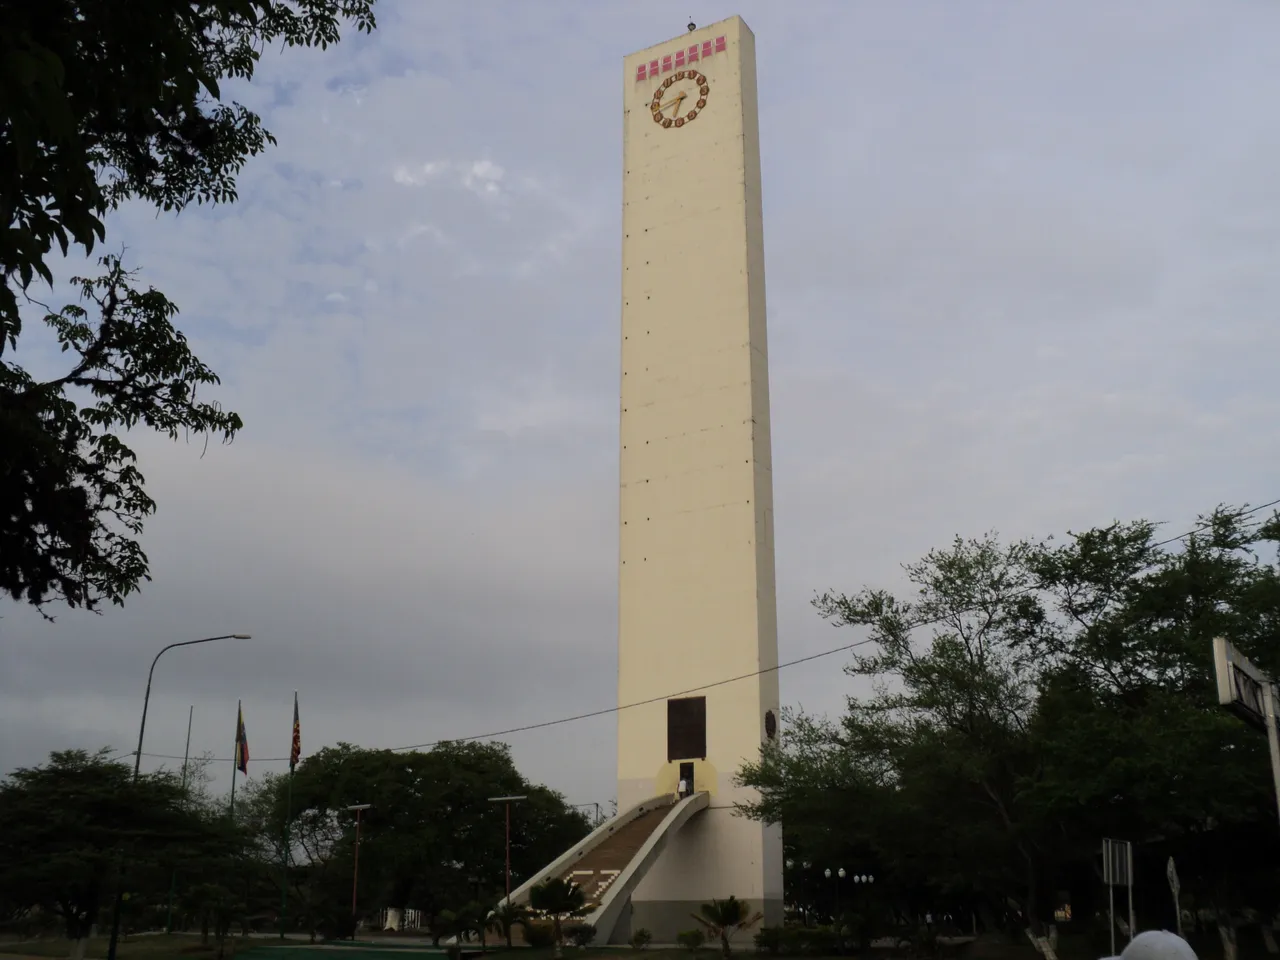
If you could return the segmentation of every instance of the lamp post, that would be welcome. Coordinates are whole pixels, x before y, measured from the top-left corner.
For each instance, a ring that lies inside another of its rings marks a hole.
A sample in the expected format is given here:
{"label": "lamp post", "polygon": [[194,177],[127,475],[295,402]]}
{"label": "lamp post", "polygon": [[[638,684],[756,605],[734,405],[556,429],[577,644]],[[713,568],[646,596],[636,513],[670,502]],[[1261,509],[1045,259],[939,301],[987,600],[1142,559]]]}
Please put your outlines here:
{"label": "lamp post", "polygon": [[[838,922],[839,904],[839,880],[846,876],[846,871],[842,867],[835,870],[835,888],[834,907],[832,917],[834,923]],[[828,879],[832,879],[833,875],[833,871],[829,868],[824,870],[824,876]]]}
{"label": "lamp post", "polygon": [[[133,777],[136,781],[139,775],[145,727],[154,671],[157,662],[164,653],[173,648],[202,644],[225,639],[252,639],[249,634],[229,634],[188,641],[173,643],[162,648],[154,657],[149,670],[140,725]],[[116,960],[117,949],[123,899],[123,861],[118,869],[118,880],[112,920],[112,925],[107,954],[107,960]]]}
{"label": "lamp post", "polygon": [[511,826],[511,803],[526,800],[526,795],[513,796],[490,797],[488,802],[503,802],[506,806],[506,838],[505,849],[506,875],[505,879],[506,901],[510,905],[511,883],[510,840]]}
{"label": "lamp post", "polygon": [[[361,813],[370,808],[372,804],[360,804],[350,805],[345,809],[356,812],[356,825],[354,855],[352,899],[352,906],[353,922],[356,920],[357,912],[358,866],[361,831]],[[355,940],[355,930],[353,926],[352,940]]]}

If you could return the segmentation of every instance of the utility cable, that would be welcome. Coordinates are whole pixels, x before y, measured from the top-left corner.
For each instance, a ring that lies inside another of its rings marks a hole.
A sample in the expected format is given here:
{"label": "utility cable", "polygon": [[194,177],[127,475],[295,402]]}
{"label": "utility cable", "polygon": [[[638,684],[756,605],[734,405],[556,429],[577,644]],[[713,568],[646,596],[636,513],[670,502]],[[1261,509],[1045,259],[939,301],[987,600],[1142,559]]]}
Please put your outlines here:
{"label": "utility cable", "polygon": [[[681,697],[771,673],[853,649],[873,642],[868,638],[771,666],[674,693],[541,722],[457,738],[443,738],[435,741],[389,748],[393,752],[428,749],[445,744],[479,741],[546,728],[617,713],[626,710]],[[1167,545],[1187,538],[1212,526],[1212,521],[1206,521],[1180,535],[1151,544],[1153,548]],[[912,622],[907,629],[938,624],[956,613],[978,612],[982,607],[971,607],[945,615]],[[1234,514],[1237,520],[1253,515],[1262,510],[1280,505],[1279,499]],[[183,757],[143,752],[143,757],[178,760]],[[1043,588],[1038,583],[1010,595],[1018,596]],[[255,762],[286,762],[290,757],[258,758]],[[231,758],[210,760],[210,762],[229,762]]]}

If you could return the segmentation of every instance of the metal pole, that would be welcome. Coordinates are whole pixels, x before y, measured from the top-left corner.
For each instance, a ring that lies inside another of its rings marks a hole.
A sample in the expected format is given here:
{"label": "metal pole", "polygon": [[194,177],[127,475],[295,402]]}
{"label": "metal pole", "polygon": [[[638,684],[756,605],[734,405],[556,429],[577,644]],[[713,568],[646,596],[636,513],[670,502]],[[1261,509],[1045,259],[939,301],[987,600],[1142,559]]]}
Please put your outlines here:
{"label": "metal pole", "polygon": [[505,848],[506,870],[506,900],[509,907],[510,902],[510,892],[511,888],[510,881],[511,868],[510,861],[510,853],[511,801],[507,801],[505,805],[506,809],[506,841]]}
{"label": "metal pole", "polygon": [[289,877],[290,836],[291,798],[294,773],[291,767],[287,785],[282,857],[282,901],[280,923],[280,939],[285,939],[285,920],[287,909],[287,889]]}
{"label": "metal pole", "polygon": [[233,766],[233,773],[231,785],[229,812],[229,817],[234,818],[234,803],[235,797],[236,775],[239,764],[240,732],[240,722],[242,715],[242,701],[238,699],[237,724],[232,758]]}
{"label": "metal pole", "polygon": [[1133,887],[1134,883],[1133,862],[1133,845],[1130,841],[1126,846],[1127,854],[1128,905],[1129,909],[1129,940],[1131,944],[1136,934],[1136,922],[1134,910]]}
{"label": "metal pole", "polygon": [[361,816],[362,810],[356,809],[356,829],[354,859],[353,882],[352,906],[353,918],[356,914],[357,908],[358,864],[361,830]]}
{"label": "metal pole", "polygon": [[[186,787],[189,757],[189,750],[194,706],[192,704],[189,708],[189,720],[183,762],[181,780],[181,788],[184,799],[186,798]],[[171,882],[168,899],[166,933],[171,934],[173,929],[173,904],[176,888],[176,867],[171,873]]]}
{"label": "metal pole", "polygon": [[1278,811],[1280,813],[1280,735],[1278,737],[1274,684],[1270,682],[1263,684],[1264,701],[1267,718],[1267,732],[1269,744],[1274,789],[1276,794]]}
{"label": "metal pole", "polygon": [[[139,774],[145,726],[153,675],[156,663],[165,652],[176,647],[201,644],[224,639],[252,639],[248,634],[231,634],[169,644],[161,649],[153,659],[149,672],[140,726],[138,746],[135,758],[134,780]],[[107,954],[107,960],[116,960],[123,896],[123,880],[124,874],[123,855],[121,855],[118,870],[117,890],[113,910],[112,925]]]}
{"label": "metal pole", "polygon": [[[1116,957],[1114,902],[1114,873],[1112,873],[1108,882],[1109,902],[1109,917],[1110,939],[1111,948],[1110,955]],[[1108,845],[1108,857],[1114,857],[1114,853]],[[1108,868],[1113,870],[1113,866]]]}

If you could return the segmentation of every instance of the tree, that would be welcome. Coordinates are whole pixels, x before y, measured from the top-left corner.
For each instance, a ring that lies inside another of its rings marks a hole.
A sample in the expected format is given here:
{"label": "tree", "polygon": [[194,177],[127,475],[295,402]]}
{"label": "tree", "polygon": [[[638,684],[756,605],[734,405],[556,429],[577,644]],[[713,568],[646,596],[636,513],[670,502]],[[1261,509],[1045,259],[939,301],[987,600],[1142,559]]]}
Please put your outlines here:
{"label": "tree", "polygon": [[534,911],[549,916],[552,921],[552,930],[555,947],[554,957],[562,957],[563,935],[562,921],[573,918],[585,916],[585,895],[580,887],[563,878],[554,877],[531,888],[529,895],[530,906]]}
{"label": "tree", "polygon": [[[956,539],[949,550],[935,551],[904,569],[919,593],[914,603],[901,603],[884,591],[865,590],[853,596],[827,594],[814,601],[821,614],[838,625],[866,626],[878,652],[856,655],[848,673],[878,680],[878,693],[865,700],[850,698],[838,741],[856,758],[873,758],[871,769],[880,771],[894,819],[910,811],[916,822],[950,834],[948,843],[935,852],[904,839],[895,856],[901,866],[918,864],[945,890],[964,866],[988,863],[976,876],[1000,901],[1013,892],[1025,903],[1025,916],[1035,926],[1042,875],[1038,812],[1026,804],[1026,788],[1040,775],[1040,759],[1027,733],[1043,662],[1035,656],[1030,642],[1046,628],[1046,616],[1026,562],[1037,548],[1026,542],[1003,548],[993,535],[974,540]],[[912,633],[926,624],[933,634],[927,644],[918,644]]]}
{"label": "tree", "polygon": [[76,281],[93,310],[74,305],[43,315],[72,361],[64,376],[41,382],[3,354],[16,348],[24,324],[18,296],[38,277],[53,285],[52,247],[65,256],[74,245],[89,254],[105,237],[104,217],[131,197],[176,213],[191,203],[222,203],[236,200],[236,177],[246,161],[274,141],[255,113],[222,97],[222,80],[250,81],[263,50],[272,43],[322,47],[338,41],[343,20],[366,32],[374,29],[373,0],[194,0],[178,4],[157,0],[9,0],[0,4],[0,200],[0,569],[0,591],[40,607],[54,600],[96,610],[104,600],[119,604],[147,578],[149,564],[137,541],[144,520],[155,508],[121,433],[140,424],[167,433],[218,434],[229,441],[241,425],[238,416],[196,399],[197,388],[218,383],[217,376],[194,357],[170,321],[177,310],[161,293],[135,291],[118,257],[103,258],[103,277]]}
{"label": "tree", "polygon": [[[511,853],[513,874],[517,879],[541,868],[590,831],[585,817],[555,792],[528,782],[518,773],[504,744],[445,744],[426,752],[364,750],[345,744],[319,751],[300,763],[293,779],[290,829],[295,867],[290,872],[298,898],[318,925],[350,911],[350,882],[354,845],[354,818],[345,808],[356,803],[371,803],[362,820],[360,863],[361,901],[369,907],[419,908],[431,919],[446,911],[458,916],[473,900],[495,898],[504,885],[506,837],[503,808],[488,801],[491,796],[518,794],[528,796],[512,819]],[[278,864],[288,792],[285,778],[264,781],[269,811],[254,815],[266,855]]]}
{"label": "tree", "polygon": [[504,898],[495,908],[488,918],[489,928],[502,936],[505,940],[508,948],[513,948],[513,931],[515,926],[525,924],[528,920],[530,915],[527,906],[522,903],[514,903]]}
{"label": "tree", "polygon": [[750,928],[763,919],[763,913],[751,914],[747,904],[732,895],[726,900],[713,900],[700,906],[700,912],[691,916],[707,931],[709,936],[720,940],[723,955],[727,960],[732,956],[730,940],[738,931]]}
{"label": "tree", "polygon": [[223,821],[211,821],[186,806],[177,779],[166,773],[145,775],[135,779],[129,765],[108,761],[107,752],[66,751],[54,753],[44,766],[15,770],[0,786],[0,860],[5,866],[0,881],[10,902],[59,916],[70,939],[78,941],[76,956],[82,958],[88,934],[110,892],[121,853],[128,863],[127,888],[144,899],[167,889],[170,872],[175,863],[217,859],[233,854],[239,838]]}
{"label": "tree", "polygon": [[[1169,855],[1177,856],[1186,890],[1223,908],[1249,905],[1268,911],[1280,893],[1280,879],[1265,857],[1244,854],[1243,837],[1272,838],[1274,813],[1264,742],[1217,706],[1210,651],[1212,636],[1225,636],[1267,670],[1280,672],[1280,577],[1275,560],[1280,518],[1254,525],[1255,510],[1222,507],[1203,518],[1193,535],[1161,541],[1151,523],[1113,524],[1053,542],[1000,545],[993,536],[956,543],[906,568],[918,596],[909,604],[879,590],[820,596],[814,604],[837,625],[866,625],[876,652],[856,656],[848,672],[875,680],[873,695],[852,697],[839,721],[787,712],[787,734],[739,772],[740,782],[760,790],[759,800],[740,808],[749,817],[787,824],[787,856],[796,860],[874,858],[877,890],[906,915],[950,903],[981,911],[988,927],[1035,925],[1047,914],[1047,890],[1071,887],[1077,914],[1089,916],[1101,836],[1131,837],[1157,872]],[[1263,864],[1244,881],[1235,880],[1245,862]],[[1163,897],[1143,911],[1169,909]],[[797,869],[787,880],[796,893]]]}

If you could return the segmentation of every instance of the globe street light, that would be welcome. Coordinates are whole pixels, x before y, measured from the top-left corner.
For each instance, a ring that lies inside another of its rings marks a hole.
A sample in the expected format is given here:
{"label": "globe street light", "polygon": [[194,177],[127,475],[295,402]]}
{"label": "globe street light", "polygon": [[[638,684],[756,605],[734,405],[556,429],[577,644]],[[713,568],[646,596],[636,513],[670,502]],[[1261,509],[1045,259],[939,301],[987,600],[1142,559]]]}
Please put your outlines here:
{"label": "globe street light", "polygon": [[[189,641],[173,643],[162,648],[154,657],[149,670],[140,725],[138,743],[135,759],[134,780],[139,777],[145,727],[154,670],[157,662],[164,653],[173,648],[207,643],[225,639],[252,639],[249,634],[229,634]],[[113,911],[112,926],[107,955],[107,960],[116,960],[117,949],[123,897],[123,864],[118,873],[117,891]]]}

